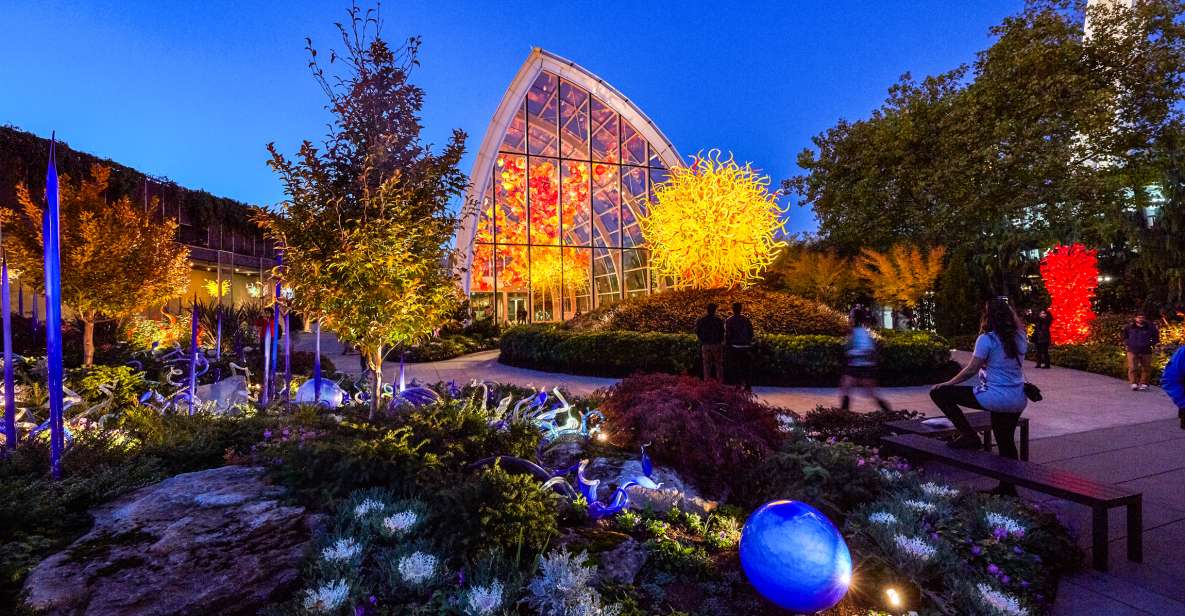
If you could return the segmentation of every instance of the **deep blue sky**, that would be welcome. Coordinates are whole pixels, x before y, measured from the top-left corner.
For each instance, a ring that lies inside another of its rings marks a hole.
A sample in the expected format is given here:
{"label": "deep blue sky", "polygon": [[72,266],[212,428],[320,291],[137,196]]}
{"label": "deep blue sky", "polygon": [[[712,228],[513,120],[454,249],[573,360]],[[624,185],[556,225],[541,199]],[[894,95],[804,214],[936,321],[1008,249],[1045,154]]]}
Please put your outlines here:
{"label": "deep blue sky", "polygon": [[[684,1],[644,2],[454,2],[388,2],[383,8],[386,38],[397,41],[416,33],[425,38],[416,81],[426,89],[425,134],[429,142],[442,143],[454,126],[470,133],[466,170],[504,90],[532,47],[537,45],[584,65],[632,99],[656,122],[684,155],[717,146],[768,172],[775,183],[796,173],[795,155],[810,144],[810,138],[842,118],[862,119],[883,100],[887,88],[905,71],[920,76],[953,68],[990,44],[987,28],[1022,7],[1022,0],[793,0],[745,3]],[[337,41],[331,23],[344,18],[345,1],[176,0],[0,1],[0,122],[47,136],[53,128],[70,145],[197,188],[257,204],[274,204],[283,198],[280,185],[266,165],[265,143],[273,141],[290,153],[304,137],[319,141],[326,129],[322,95],[307,73],[304,36],[326,49]],[[810,211],[794,207],[788,227],[793,232],[815,228]]]}

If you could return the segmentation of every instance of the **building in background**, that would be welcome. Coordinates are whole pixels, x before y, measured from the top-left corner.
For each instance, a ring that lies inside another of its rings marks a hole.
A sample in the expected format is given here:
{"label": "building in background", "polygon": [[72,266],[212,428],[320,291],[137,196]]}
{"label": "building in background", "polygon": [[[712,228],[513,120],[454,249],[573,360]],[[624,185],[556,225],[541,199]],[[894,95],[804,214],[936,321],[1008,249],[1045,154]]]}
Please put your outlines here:
{"label": "building in background", "polygon": [[[110,189],[113,198],[126,194],[134,195],[144,208],[152,208],[162,217],[179,221],[178,240],[189,247],[192,270],[189,283],[171,307],[175,313],[194,296],[205,303],[220,297],[224,303],[237,304],[260,300],[267,287],[265,283],[276,263],[274,246],[252,220],[250,208],[241,202],[182,187],[166,179],[152,177],[124,165],[73,149],[60,142],[57,148],[58,170],[74,179],[88,175],[92,164],[98,163],[111,167]],[[44,189],[46,158],[49,148],[48,140],[11,127],[0,126],[0,205],[16,208],[15,186],[21,182],[27,183],[34,194],[41,194]],[[31,314],[34,298],[31,286],[18,280],[14,282],[13,311],[22,303],[25,315]],[[149,316],[159,317],[159,311],[149,309]],[[24,296],[19,300],[15,295],[18,288]],[[43,303],[38,303],[38,313],[43,314]]]}
{"label": "building in background", "polygon": [[639,223],[653,197],[653,187],[667,179],[667,169],[682,163],[678,153],[654,123],[626,97],[592,73],[570,61],[538,48],[533,50],[509,86],[485,134],[473,168],[467,202],[476,205],[464,218],[456,246],[463,251],[462,278],[474,315],[512,322],[560,321],[633,295],[650,293],[660,285],[652,277]]}

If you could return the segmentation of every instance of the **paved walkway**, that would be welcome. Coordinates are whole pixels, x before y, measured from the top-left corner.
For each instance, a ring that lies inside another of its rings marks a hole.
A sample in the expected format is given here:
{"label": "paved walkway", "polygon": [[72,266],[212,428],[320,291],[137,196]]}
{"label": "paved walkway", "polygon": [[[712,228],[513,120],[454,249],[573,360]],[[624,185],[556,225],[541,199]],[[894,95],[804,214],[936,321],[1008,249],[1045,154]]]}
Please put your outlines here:
{"label": "paved walkway", "polygon": [[[1110,523],[1111,571],[1107,575],[1087,570],[1066,578],[1060,586],[1054,616],[1129,615],[1185,616],[1185,430],[1179,430],[1175,408],[1159,389],[1141,393],[1133,392],[1120,380],[1069,369],[1036,370],[1029,365],[1025,375],[1044,390],[1046,400],[1031,404],[1025,413],[1032,425],[1031,459],[1102,481],[1138,488],[1144,495],[1144,564],[1126,562],[1124,517],[1121,510],[1112,511]],[[497,351],[489,351],[439,362],[406,365],[407,378],[428,382],[452,380],[462,382],[477,378],[537,387],[561,386],[576,394],[585,394],[612,385],[617,379],[577,376],[515,368],[497,363]],[[798,411],[837,404],[836,388],[797,388],[759,387],[754,390],[766,402]],[[1083,548],[1089,550],[1090,512],[1087,508],[1026,490],[1024,496],[1053,508],[1077,535]],[[928,397],[929,386],[882,389],[891,406],[938,414]],[[359,371],[357,355],[341,356],[337,341],[325,335],[322,346],[340,370],[354,374]],[[932,467],[952,480],[976,487],[987,482],[974,476]],[[384,366],[385,380],[397,378],[398,362]],[[295,345],[301,349],[312,350],[313,337],[307,334]],[[856,398],[856,410],[872,410],[871,402]],[[966,361],[967,353],[955,353],[955,360]]]}

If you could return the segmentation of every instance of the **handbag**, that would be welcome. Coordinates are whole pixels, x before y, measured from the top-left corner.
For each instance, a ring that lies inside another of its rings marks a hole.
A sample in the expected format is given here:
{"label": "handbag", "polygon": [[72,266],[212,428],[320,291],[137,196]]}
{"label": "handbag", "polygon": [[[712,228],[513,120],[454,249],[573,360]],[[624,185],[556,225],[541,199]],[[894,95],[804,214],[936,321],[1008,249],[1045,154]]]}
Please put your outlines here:
{"label": "handbag", "polygon": [[[1026,380],[1023,386],[1024,395],[1029,401],[1036,402],[1043,400],[1043,395],[1040,388],[1036,385]],[[1023,374],[1023,363],[1019,355],[1017,358],[1018,366],[1021,367]]]}

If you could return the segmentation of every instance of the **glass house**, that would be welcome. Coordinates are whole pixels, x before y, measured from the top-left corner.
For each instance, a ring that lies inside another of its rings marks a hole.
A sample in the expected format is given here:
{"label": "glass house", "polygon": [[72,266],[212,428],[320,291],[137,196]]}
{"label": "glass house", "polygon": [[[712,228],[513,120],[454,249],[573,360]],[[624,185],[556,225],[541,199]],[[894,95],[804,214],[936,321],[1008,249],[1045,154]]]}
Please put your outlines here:
{"label": "glass house", "polygon": [[619,91],[573,62],[538,48],[533,50],[507,90],[484,137],[473,168],[468,202],[474,205],[464,218],[457,245],[464,253],[461,275],[475,315],[515,323],[565,320],[629,296],[653,292],[660,282],[652,278],[639,222],[652,199],[654,186],[666,180],[670,166],[681,164],[678,153],[653,122]]}

